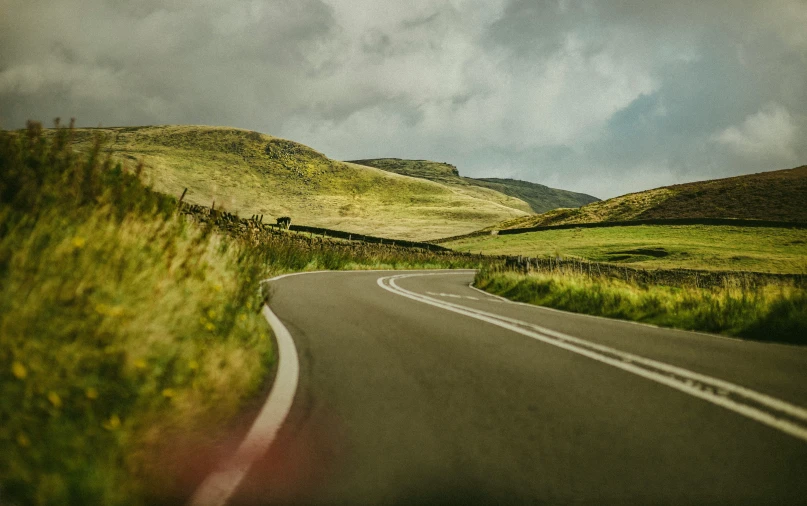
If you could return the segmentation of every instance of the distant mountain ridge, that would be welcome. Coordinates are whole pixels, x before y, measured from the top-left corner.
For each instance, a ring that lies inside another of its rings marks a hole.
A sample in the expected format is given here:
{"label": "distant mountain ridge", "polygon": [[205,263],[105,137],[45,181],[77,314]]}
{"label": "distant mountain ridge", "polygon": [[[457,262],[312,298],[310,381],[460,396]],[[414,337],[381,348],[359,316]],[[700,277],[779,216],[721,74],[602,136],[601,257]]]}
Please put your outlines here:
{"label": "distant mountain ridge", "polygon": [[490,189],[520,199],[526,203],[530,211],[537,213],[541,213],[562,207],[577,207],[600,200],[595,197],[584,194],[553,188],[536,183],[512,179],[490,178],[473,178],[460,176],[458,169],[453,165],[447,163],[424,160],[410,160],[395,158],[381,158],[377,159],[354,160],[349,162],[376,168],[403,175],[420,178],[456,186],[474,186]]}
{"label": "distant mountain ridge", "polygon": [[577,209],[558,209],[534,216],[529,216],[509,220],[487,229],[509,229],[542,226],[656,219],[715,218],[801,222],[807,222],[807,165],[791,169],[779,170],[747,175],[668,186],[625,195],[587,205]]}
{"label": "distant mountain ridge", "polygon": [[548,187],[541,184],[507,178],[472,178],[478,185],[487,187],[521,199],[528,203],[536,213],[541,213],[558,208],[576,208],[591,203],[601,201],[596,197],[586,194]]}

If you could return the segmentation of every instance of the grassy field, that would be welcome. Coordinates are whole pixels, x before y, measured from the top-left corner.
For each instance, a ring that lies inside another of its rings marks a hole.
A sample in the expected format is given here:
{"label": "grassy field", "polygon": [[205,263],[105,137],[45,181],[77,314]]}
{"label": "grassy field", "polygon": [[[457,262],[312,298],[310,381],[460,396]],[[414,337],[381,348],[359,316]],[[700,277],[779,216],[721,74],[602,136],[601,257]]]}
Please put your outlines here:
{"label": "grassy field", "polygon": [[187,202],[210,206],[212,202],[242,216],[265,215],[266,221],[282,216],[290,216],[295,223],[393,238],[423,240],[465,233],[531,212],[528,205],[520,200],[485,188],[460,188],[431,181],[407,177],[370,167],[335,161],[301,144],[249,131],[227,128],[186,126],[165,126],[161,127],[85,129],[76,131],[78,149],[86,151],[91,145],[94,134],[103,134],[107,139],[115,161],[144,160],[144,175],[157,191],[179,196],[188,187]]}
{"label": "grassy field", "polygon": [[632,284],[620,280],[587,276],[571,273],[530,273],[500,272],[483,269],[476,275],[475,286],[513,300],[574,312],[641,322],[689,330],[705,331],[764,341],[807,344],[807,293],[804,289],[786,285],[770,285],[753,288],[727,287],[707,289]]}
{"label": "grassy field", "polygon": [[574,208],[599,200],[589,195],[552,188],[535,183],[511,179],[491,178],[470,178],[460,176],[456,167],[450,164],[423,160],[405,160],[393,158],[383,158],[381,159],[355,160],[353,163],[374,167],[395,173],[429,180],[452,186],[471,193],[485,192],[489,195],[491,191],[517,198],[527,204],[521,208],[530,212],[541,213],[558,208]]}
{"label": "grassy field", "polygon": [[807,273],[807,229],[797,229],[715,226],[654,226],[645,226],[555,230],[496,236],[487,235],[468,238],[440,244],[453,249],[477,253],[539,257],[572,257],[601,262],[624,263],[633,267],[669,269],[674,268],[751,271],[785,273]]}
{"label": "grassy field", "polygon": [[208,223],[177,213],[177,199],[154,192],[140,183],[140,168],[128,169],[106,156],[102,144],[92,141],[81,155],[72,150],[69,129],[45,133],[34,123],[26,133],[0,132],[0,341],[0,501],[4,504],[178,504],[208,464],[212,464],[232,433],[235,417],[265,385],[274,361],[271,332],[258,311],[264,300],[258,281],[281,272],[313,269],[477,266],[480,260],[387,246],[343,244],[291,234],[224,234]]}
{"label": "grassy field", "polygon": [[535,226],[649,219],[696,218],[725,218],[807,222],[807,208],[804,197],[807,193],[807,165],[796,168],[735,177],[669,186],[626,195],[586,205],[578,209],[558,209],[535,216],[516,218],[494,226],[489,229],[526,228]]}

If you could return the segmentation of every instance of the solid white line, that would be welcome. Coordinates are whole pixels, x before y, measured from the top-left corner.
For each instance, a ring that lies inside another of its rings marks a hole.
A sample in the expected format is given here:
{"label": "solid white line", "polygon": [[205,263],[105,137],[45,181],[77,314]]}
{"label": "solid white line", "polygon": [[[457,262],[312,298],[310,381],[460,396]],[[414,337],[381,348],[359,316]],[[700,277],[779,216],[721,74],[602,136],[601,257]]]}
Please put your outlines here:
{"label": "solid white line", "polygon": [[278,370],[268,398],[245,438],[239,446],[234,456],[227,460],[220,468],[209,475],[199,487],[189,503],[192,506],[223,506],[232,495],[256,459],[267,451],[289,412],[296,392],[299,374],[299,363],[296,348],[289,332],[268,306],[264,306],[263,314],[269,323],[275,335],[278,348]]}
{"label": "solid white line", "polygon": [[[405,297],[484,321],[554,346],[568,350],[670,387],[727,409],[807,442],[807,428],[752,406],[731,399],[693,385],[692,381],[703,383],[713,388],[727,391],[775,410],[803,420],[807,420],[807,410],[802,408],[747,388],[678,367],[624,352],[547,329],[525,322],[431,298],[402,288],[395,283],[395,279],[435,274],[411,274],[383,277],[378,279],[376,283],[384,289]],[[684,381],[672,376],[648,369],[648,367],[679,376],[689,380]],[[616,359],[603,354],[604,352],[621,358]],[[528,330],[525,326],[539,331]],[[387,279],[389,285],[384,284]]]}
{"label": "solid white line", "polygon": [[[291,408],[297,387],[299,375],[299,360],[294,342],[288,330],[266,304],[261,311],[274,332],[278,348],[278,370],[269,395],[256,419],[234,455],[208,476],[197,489],[189,502],[189,506],[221,506],[225,505],[247,473],[254,461],[266,452],[271,445]],[[387,269],[377,270],[329,271],[309,271],[289,273],[262,280],[261,284],[289,277],[308,274],[335,273],[358,273],[403,272]],[[475,270],[465,269],[463,273]]]}

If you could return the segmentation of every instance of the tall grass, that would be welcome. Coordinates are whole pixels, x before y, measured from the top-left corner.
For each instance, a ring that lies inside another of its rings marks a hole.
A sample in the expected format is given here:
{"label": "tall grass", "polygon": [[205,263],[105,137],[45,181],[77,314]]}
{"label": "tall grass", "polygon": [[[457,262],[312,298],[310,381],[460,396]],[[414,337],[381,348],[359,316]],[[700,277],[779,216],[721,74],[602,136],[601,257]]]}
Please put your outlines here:
{"label": "tall grass", "polygon": [[702,288],[636,284],[610,278],[568,273],[521,273],[481,269],[476,276],[475,286],[513,300],[575,312],[641,322],[676,328],[711,332],[765,341],[807,344],[807,292],[802,288],[786,285],[769,285],[752,288],[737,286],[707,289]]}
{"label": "tall grass", "polygon": [[176,202],[141,185],[137,170],[129,171],[102,156],[100,142],[85,156],[76,155],[70,147],[71,129],[61,129],[49,140],[38,125],[32,122],[24,135],[0,131],[0,164],[3,176],[0,192],[0,434],[0,498],[11,504],[135,504],[172,486],[155,452],[166,439],[190,431],[214,431],[235,414],[244,399],[260,388],[274,357],[267,327],[255,310],[262,301],[254,286],[265,270],[257,255],[233,241],[191,225],[174,213]]}
{"label": "tall grass", "polygon": [[[258,281],[276,273],[296,270],[377,267],[465,266],[472,261],[466,257],[440,256],[386,247],[351,247],[289,235],[228,234],[213,225],[178,213],[176,199],[152,191],[141,183],[140,166],[130,170],[106,157],[100,137],[83,153],[72,151],[73,128],[44,132],[40,125],[32,122],[24,132],[0,132],[0,424],[0,502],[6,504],[140,504],[179,499],[190,484],[181,482],[182,465],[167,457],[163,450],[179,439],[212,444],[252,395],[262,388],[274,361],[269,328],[257,312],[263,303]],[[194,465],[199,453],[184,459]]]}

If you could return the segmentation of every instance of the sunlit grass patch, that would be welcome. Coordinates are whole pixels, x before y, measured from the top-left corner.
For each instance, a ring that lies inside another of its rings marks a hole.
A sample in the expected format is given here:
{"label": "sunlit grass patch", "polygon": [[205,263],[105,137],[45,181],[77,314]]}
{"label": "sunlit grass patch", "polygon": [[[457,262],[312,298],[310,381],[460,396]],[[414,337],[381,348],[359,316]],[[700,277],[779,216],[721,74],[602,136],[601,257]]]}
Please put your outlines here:
{"label": "sunlit grass patch", "polygon": [[554,230],[508,235],[471,237],[440,244],[459,251],[490,254],[519,255],[541,258],[552,257],[575,258],[598,262],[628,264],[632,267],[659,269],[687,268],[692,269],[749,271],[784,273],[807,273],[807,229],[692,225],[681,226],[659,225],[640,226]]}

